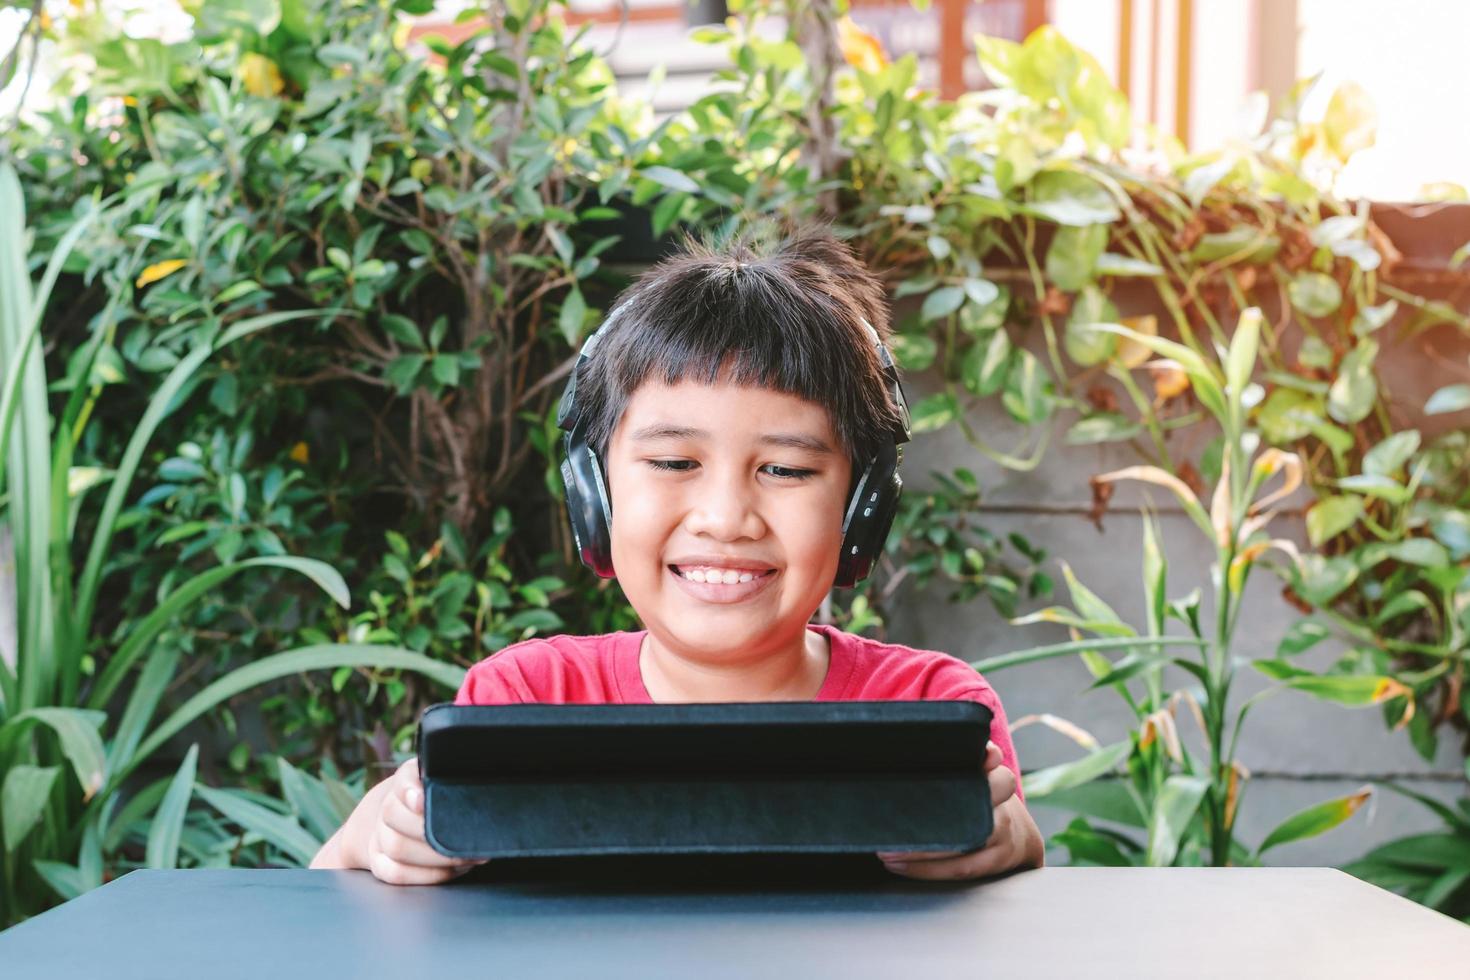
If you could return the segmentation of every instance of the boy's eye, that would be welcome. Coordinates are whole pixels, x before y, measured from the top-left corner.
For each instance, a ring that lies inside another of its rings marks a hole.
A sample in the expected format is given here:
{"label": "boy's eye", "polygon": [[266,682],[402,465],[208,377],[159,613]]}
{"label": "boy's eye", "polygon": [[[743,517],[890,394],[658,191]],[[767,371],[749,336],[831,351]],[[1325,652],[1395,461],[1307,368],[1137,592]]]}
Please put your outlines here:
{"label": "boy's eye", "polygon": [[[761,468],[781,480],[799,481],[807,479],[814,475],[815,471],[782,466],[775,464],[769,464]],[[645,461],[656,470],[681,473],[691,471],[696,464],[694,460],[669,459],[649,459]]]}

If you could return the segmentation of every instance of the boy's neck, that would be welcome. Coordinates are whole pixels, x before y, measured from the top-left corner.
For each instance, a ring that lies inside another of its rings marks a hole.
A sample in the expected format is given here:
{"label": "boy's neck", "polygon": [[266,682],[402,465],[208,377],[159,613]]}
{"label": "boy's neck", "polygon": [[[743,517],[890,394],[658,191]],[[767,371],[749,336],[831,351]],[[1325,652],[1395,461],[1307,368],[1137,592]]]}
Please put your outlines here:
{"label": "boy's neck", "polygon": [[754,659],[736,662],[713,663],[666,647],[649,632],[645,634],[639,654],[639,667],[645,688],[654,702],[667,703],[814,700],[824,684],[830,663],[829,643],[822,633],[803,628],[802,635],[785,648],[764,654]]}

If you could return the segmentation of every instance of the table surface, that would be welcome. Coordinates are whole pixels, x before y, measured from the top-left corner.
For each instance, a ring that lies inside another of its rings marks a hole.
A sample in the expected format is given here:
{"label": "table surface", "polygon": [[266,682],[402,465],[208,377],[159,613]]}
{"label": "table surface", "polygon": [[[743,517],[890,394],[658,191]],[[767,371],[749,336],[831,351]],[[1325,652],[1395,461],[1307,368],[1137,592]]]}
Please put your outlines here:
{"label": "table surface", "polygon": [[769,876],[609,874],[481,877],[438,887],[383,886],[366,873],[286,870],[136,871],[0,935],[0,973],[8,978],[335,977],[382,978],[543,977],[1002,977],[1258,977],[1470,978],[1470,927],[1336,871],[1310,868],[1226,869],[1058,868],[1027,872],[989,883],[934,884],[863,875],[802,874],[774,882]]}

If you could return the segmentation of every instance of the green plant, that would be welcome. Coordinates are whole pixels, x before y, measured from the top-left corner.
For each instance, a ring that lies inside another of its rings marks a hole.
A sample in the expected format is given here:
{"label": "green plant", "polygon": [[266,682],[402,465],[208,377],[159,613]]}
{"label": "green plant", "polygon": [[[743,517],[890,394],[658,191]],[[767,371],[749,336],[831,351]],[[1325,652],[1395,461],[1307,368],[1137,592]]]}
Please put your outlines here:
{"label": "green plant", "polygon": [[[1098,481],[1135,480],[1167,488],[1215,550],[1208,604],[1197,591],[1176,600],[1167,596],[1167,563],[1153,518],[1144,521],[1143,586],[1148,621],[1141,630],[1130,625],[1063,566],[1073,608],[1054,607],[1017,619],[1018,624],[1048,622],[1068,626],[1075,642],[976,663],[981,671],[1076,652],[1096,678],[1093,689],[1111,688],[1126,702],[1138,725],[1126,739],[1103,747],[1074,726],[1050,722],[1094,750],[1079,760],[1026,775],[1023,785],[1031,801],[1064,805],[1086,815],[1146,830],[1146,842],[1077,819],[1053,842],[1068,848],[1075,860],[1098,863],[1197,864],[1257,863],[1274,846],[1324,832],[1349,817],[1367,797],[1367,791],[1320,803],[1287,819],[1251,850],[1236,840],[1235,825],[1249,773],[1237,758],[1238,743],[1250,709],[1263,698],[1290,689],[1352,707],[1412,698],[1412,691],[1388,677],[1311,672],[1290,661],[1304,647],[1289,635],[1276,657],[1244,658],[1236,646],[1247,578],[1269,550],[1279,550],[1301,564],[1295,544],[1268,534],[1278,504],[1301,484],[1301,461],[1276,447],[1261,448],[1260,435],[1249,425],[1246,394],[1256,362],[1263,320],[1257,310],[1247,310],[1219,361],[1207,361],[1185,346],[1114,325],[1105,328],[1176,361],[1225,434],[1221,474],[1207,508],[1182,480],[1155,466],[1137,466],[1102,475]],[[1238,665],[1246,662],[1278,683],[1236,707],[1231,700]],[[1203,736],[1203,749],[1193,752],[1181,737],[1177,718],[1180,705],[1187,705]],[[1199,685],[1173,693],[1163,689],[1163,670],[1168,665],[1187,671]],[[1199,656],[1167,655],[1167,644],[1198,648]],[[1186,627],[1185,638],[1166,633],[1170,619]],[[1103,649],[1127,651],[1121,659],[1111,660]],[[1268,493],[1265,487],[1279,475],[1282,483]],[[1121,768],[1122,778],[1098,782]]]}
{"label": "green plant", "polygon": [[[219,677],[160,720],[154,720],[181,654],[178,646],[155,642],[172,620],[219,583],[246,572],[275,568],[306,576],[343,606],[349,598],[341,576],[323,562],[292,556],[259,557],[217,565],[179,584],[139,621],[115,650],[99,649],[93,622],[119,515],[152,434],[193,376],[214,352],[295,315],[279,314],[200,325],[207,335],[170,372],[149,403],[115,469],[79,480],[71,457],[98,394],[88,380],[108,324],[106,315],[87,354],[79,360],[62,414],[52,417],[39,341],[43,310],[72,242],[90,230],[91,217],[83,217],[51,257],[39,287],[33,290],[28,269],[21,191],[13,169],[0,163],[0,359],[6,366],[0,409],[0,457],[4,457],[4,524],[15,559],[5,584],[15,599],[17,637],[0,664],[0,800],[4,801],[1,922],[11,922],[44,906],[49,890],[65,898],[102,882],[108,856],[104,844],[124,780],[170,738],[232,695],[256,685],[305,670],[374,663],[415,669],[453,685],[460,672],[407,651],[356,645],[321,645],[273,655]],[[84,488],[99,481],[109,488],[85,538],[75,535]]]}
{"label": "green plant", "polygon": [[1442,827],[1436,832],[1402,837],[1379,847],[1344,868],[1348,872],[1428,906],[1470,923],[1470,798],[1461,798],[1452,806],[1392,784],[1384,784],[1391,790],[1414,800],[1441,819]]}

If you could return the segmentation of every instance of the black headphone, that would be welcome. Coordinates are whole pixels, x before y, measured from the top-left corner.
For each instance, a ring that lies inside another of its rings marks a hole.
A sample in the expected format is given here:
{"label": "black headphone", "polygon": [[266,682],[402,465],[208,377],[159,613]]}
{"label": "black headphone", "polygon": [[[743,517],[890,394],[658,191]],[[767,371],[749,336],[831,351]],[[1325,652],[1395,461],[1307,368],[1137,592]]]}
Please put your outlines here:
{"label": "black headphone", "polygon": [[[886,383],[900,420],[891,437],[866,464],[848,499],[842,528],[843,536],[834,586],[851,588],[867,576],[883,548],[896,513],[903,484],[898,472],[902,459],[902,444],[910,439],[910,416],[893,358],[874,328],[864,318],[863,323],[877,350]],[[576,408],[576,380],[601,338],[622,312],[621,307],[585,342],[560,403],[556,424],[565,431],[561,469],[569,520],[581,561],[601,578],[613,577],[610,531],[612,514],[603,465],[586,438],[587,420]]]}

